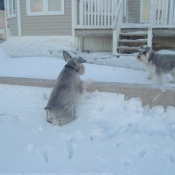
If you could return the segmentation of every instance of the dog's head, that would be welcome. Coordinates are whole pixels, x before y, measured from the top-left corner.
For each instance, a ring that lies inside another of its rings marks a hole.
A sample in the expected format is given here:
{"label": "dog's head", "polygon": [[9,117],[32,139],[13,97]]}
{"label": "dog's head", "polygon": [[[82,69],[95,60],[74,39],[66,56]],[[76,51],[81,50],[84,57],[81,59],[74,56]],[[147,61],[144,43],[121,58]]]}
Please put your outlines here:
{"label": "dog's head", "polygon": [[148,62],[150,55],[151,49],[152,48],[146,45],[145,46],[141,46],[139,49],[139,54],[137,55],[137,59],[143,63],[145,64]]}
{"label": "dog's head", "polygon": [[85,68],[83,64],[81,64],[86,62],[86,60],[81,57],[71,57],[71,56],[67,51],[63,51],[63,55],[64,59],[67,63],[66,65],[71,67],[74,68],[75,71],[80,75],[84,74],[85,72]]}

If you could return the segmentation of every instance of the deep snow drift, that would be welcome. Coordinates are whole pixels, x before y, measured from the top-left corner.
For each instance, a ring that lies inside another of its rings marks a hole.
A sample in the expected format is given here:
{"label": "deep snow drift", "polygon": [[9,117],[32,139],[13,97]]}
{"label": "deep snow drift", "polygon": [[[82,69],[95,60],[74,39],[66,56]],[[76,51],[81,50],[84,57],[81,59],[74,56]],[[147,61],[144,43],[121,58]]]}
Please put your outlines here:
{"label": "deep snow drift", "polygon": [[[45,88],[5,85],[0,84],[0,173],[60,173],[72,175],[138,175],[175,175],[175,107],[170,106],[166,109],[161,106],[156,106],[151,109],[147,107],[142,107],[140,100],[134,98],[129,100],[125,100],[124,95],[113,93],[102,93],[98,92],[90,93],[86,93],[82,98],[76,110],[78,117],[76,120],[64,126],[54,126],[46,122],[46,115],[44,109],[52,88]],[[36,38],[22,43],[5,42],[1,44],[3,51],[0,47],[0,76],[52,79],[56,79],[59,73],[62,69],[65,63],[62,59],[62,50],[67,50],[72,54],[79,55],[88,60],[88,63],[84,64],[86,68],[86,73],[82,77],[83,81],[92,78],[96,81],[124,82],[129,83],[156,84],[154,80],[151,81],[146,79],[147,74],[142,64],[137,62],[134,56],[111,57],[109,53],[83,53],[76,51],[75,47],[70,44],[65,37],[58,41],[52,37],[40,39]],[[169,86],[168,82],[164,80],[165,86]],[[89,64],[90,63],[104,64],[103,65]],[[165,53],[169,53],[169,51],[161,51]],[[9,55],[14,58],[9,58]]]}
{"label": "deep snow drift", "polygon": [[165,111],[162,106],[157,106],[151,109],[141,108],[141,102],[137,99],[124,100],[124,95],[119,94],[103,93],[98,92],[88,93],[82,100],[77,109],[78,119],[62,127],[52,125],[46,122],[45,117],[45,112],[43,109],[47,102],[46,97],[49,96],[51,89],[32,87],[1,85],[0,88],[1,104],[0,113],[0,147],[1,151],[0,162],[0,168],[1,172],[25,173],[37,172],[41,173],[45,172],[50,173],[56,173],[60,172],[67,173],[110,173],[115,175],[119,174],[130,175],[137,174],[148,175],[174,175],[175,171],[175,107],[168,107]]}

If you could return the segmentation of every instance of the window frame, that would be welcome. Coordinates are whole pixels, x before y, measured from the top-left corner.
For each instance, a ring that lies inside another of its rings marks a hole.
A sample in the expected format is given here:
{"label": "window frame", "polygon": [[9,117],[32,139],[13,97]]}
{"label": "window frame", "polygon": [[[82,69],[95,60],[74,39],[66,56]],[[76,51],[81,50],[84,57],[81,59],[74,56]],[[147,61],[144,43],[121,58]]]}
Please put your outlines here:
{"label": "window frame", "polygon": [[[7,16],[8,20],[10,18],[15,18],[17,16],[16,9],[16,0],[6,0],[6,4],[7,8],[6,6],[7,10]],[[10,1],[12,1],[12,6],[10,7]],[[10,14],[10,8],[11,10],[12,14]]]}
{"label": "window frame", "polygon": [[26,0],[26,11],[28,16],[36,16],[51,15],[64,15],[64,0],[61,0],[61,11],[53,11],[49,12],[48,9],[48,0],[43,0],[44,8],[43,12],[31,12],[30,5],[31,1],[30,0]]}

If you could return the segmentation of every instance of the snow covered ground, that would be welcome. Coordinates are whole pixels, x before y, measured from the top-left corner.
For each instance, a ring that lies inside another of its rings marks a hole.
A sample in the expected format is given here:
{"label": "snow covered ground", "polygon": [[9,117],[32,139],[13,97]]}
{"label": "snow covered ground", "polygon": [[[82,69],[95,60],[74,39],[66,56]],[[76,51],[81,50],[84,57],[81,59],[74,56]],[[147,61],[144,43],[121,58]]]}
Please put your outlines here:
{"label": "snow covered ground", "polygon": [[[76,175],[91,175],[95,174],[102,175],[175,175],[175,107],[170,106],[165,109],[161,106],[156,106],[151,109],[147,107],[142,107],[140,100],[135,98],[128,100],[124,100],[124,95],[120,94],[95,92],[91,93],[87,92],[82,98],[78,106],[77,111],[78,119],[62,127],[50,125],[45,119],[46,115],[44,109],[52,88],[45,88],[18,86],[0,85],[0,90],[0,173],[58,173]],[[83,53],[76,51],[76,49],[65,37],[57,42],[52,38],[35,38],[31,40],[15,46],[11,41],[0,44],[0,76],[21,77],[51,79],[55,79],[65,64],[62,58],[62,50],[66,50],[72,54],[76,55],[80,55],[89,62],[84,64],[86,68],[86,72],[82,79],[92,78],[97,81],[125,82],[130,83],[155,84],[155,81],[151,81],[146,79],[147,74],[142,65],[135,60],[134,56],[122,56],[119,58],[113,57],[108,53]],[[57,46],[53,50],[49,52],[50,48],[54,47],[56,42]],[[164,53],[170,53],[167,51],[161,51]],[[93,62],[97,64],[88,64]]]}

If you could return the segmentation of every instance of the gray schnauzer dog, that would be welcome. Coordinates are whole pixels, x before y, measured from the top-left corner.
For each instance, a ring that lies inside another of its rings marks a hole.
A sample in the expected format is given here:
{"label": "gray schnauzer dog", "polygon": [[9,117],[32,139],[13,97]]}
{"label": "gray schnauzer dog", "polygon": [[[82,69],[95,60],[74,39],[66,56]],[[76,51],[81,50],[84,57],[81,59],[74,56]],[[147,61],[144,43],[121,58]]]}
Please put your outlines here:
{"label": "gray schnauzer dog", "polygon": [[145,64],[149,73],[148,79],[152,79],[154,75],[156,75],[158,82],[158,83],[162,83],[162,78],[164,74],[168,73],[170,73],[174,80],[170,82],[173,83],[175,83],[175,55],[166,54],[160,54],[156,53],[148,46],[142,46],[141,48],[140,46],[140,51],[138,55],[137,54],[137,59],[144,64]]}
{"label": "gray schnauzer dog", "polygon": [[80,75],[84,74],[85,70],[85,68],[83,64],[81,64],[86,62],[87,61],[80,57],[76,58],[72,58],[70,54],[68,52],[64,51],[63,52],[63,56],[65,60],[67,63],[59,75],[57,79],[57,81],[52,91],[47,105],[45,108],[47,116],[46,117],[47,121],[56,125],[63,125],[72,121],[77,118],[75,112],[76,105],[78,101],[80,94],[83,94],[87,86],[86,82],[81,81],[79,75]]}

